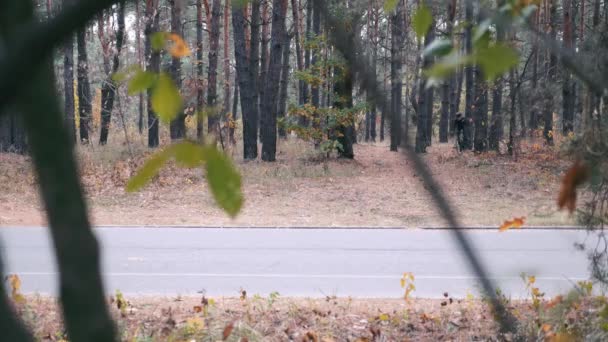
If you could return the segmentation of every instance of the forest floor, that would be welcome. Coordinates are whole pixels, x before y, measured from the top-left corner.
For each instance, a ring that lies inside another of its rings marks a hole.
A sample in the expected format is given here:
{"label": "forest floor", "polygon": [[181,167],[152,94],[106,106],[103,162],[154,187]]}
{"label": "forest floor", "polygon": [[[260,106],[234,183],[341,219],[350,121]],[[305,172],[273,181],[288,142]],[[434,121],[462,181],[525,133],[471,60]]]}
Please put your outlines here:
{"label": "forest floor", "polygon": [[[446,297],[442,300],[412,299],[360,299],[328,297],[324,299],[284,298],[275,293],[268,297],[253,296],[237,298],[175,297],[148,297],[126,298],[121,295],[110,299],[111,310],[118,327],[122,341],[136,342],[151,341],[252,341],[288,341],[321,342],[350,341],[360,342],[403,341],[512,341],[517,339],[513,334],[500,334],[491,309],[484,300],[472,298],[457,300]],[[504,303],[519,321],[517,333],[521,340],[554,341],[575,341],[592,336],[591,340],[600,340],[607,335],[601,324],[606,321],[599,313],[606,308],[605,297],[582,297],[576,295],[543,300],[536,304],[532,301],[510,301],[504,298]],[[26,296],[15,306],[22,319],[40,341],[66,341],[56,299],[38,296]]]}
{"label": "forest floor", "polygon": [[[355,160],[322,159],[315,155],[308,143],[290,139],[279,144],[277,162],[243,161],[239,150],[231,151],[243,176],[244,206],[237,219],[231,219],[216,206],[207,188],[203,173],[199,170],[180,169],[172,165],[167,166],[149,186],[137,193],[125,193],[125,183],[151,152],[139,144],[133,144],[131,153],[123,144],[79,147],[78,154],[81,174],[89,202],[93,223],[97,225],[157,225],[313,227],[317,226],[424,227],[445,225],[418,176],[412,170],[402,153],[390,152],[385,143],[355,145]],[[522,142],[516,159],[494,153],[474,154],[470,152],[458,154],[451,144],[434,144],[424,157],[465,226],[497,226],[507,219],[526,216],[526,225],[571,225],[575,223],[571,216],[557,210],[556,200],[561,177],[571,162],[559,157],[558,148],[543,147],[541,142]],[[42,225],[45,220],[29,158],[10,154],[0,154],[0,225]]]}

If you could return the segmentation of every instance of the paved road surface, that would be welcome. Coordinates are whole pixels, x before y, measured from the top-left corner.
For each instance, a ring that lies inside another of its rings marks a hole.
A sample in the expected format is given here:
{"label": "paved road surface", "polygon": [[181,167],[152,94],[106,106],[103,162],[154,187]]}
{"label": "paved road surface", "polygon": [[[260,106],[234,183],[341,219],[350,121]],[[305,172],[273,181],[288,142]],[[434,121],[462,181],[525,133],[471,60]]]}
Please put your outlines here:
{"label": "paved road surface", "polygon": [[[134,295],[160,294],[164,295],[193,294],[204,289],[208,295],[236,296],[241,288],[249,293],[265,295],[277,290],[282,296],[301,296],[322,297],[328,295],[363,297],[399,297],[403,294],[399,280],[403,272],[411,272],[415,275],[416,297],[439,297],[445,292],[458,297],[478,293],[478,285],[447,230],[357,229],[252,229],[230,228],[96,228],[103,250],[103,270],[108,292],[119,288],[123,293]],[[538,286],[549,295],[569,290],[574,282],[588,278],[587,256],[573,248],[573,243],[586,241],[591,245],[594,239],[584,231],[566,230],[528,230],[499,233],[495,230],[475,230],[468,233],[502,291],[515,298],[525,296],[525,287],[520,277],[521,272],[536,275]],[[25,292],[56,293],[56,269],[46,228],[0,228],[1,248],[6,272],[20,274]]]}

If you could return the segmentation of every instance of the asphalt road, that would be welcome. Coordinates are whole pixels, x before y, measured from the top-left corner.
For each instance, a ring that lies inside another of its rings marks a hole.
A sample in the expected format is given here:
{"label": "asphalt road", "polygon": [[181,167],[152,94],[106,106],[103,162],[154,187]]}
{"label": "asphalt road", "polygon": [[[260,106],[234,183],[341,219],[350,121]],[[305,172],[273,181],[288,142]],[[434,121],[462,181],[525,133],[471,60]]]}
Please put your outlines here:
{"label": "asphalt road", "polygon": [[[212,296],[237,296],[241,288],[252,294],[266,295],[276,290],[283,296],[323,297],[328,296],[379,297],[388,298],[401,296],[400,277],[405,272],[414,273],[416,290],[413,296],[429,298],[441,297],[444,291],[457,298],[479,293],[479,287],[448,230],[359,229],[291,229],[213,228],[96,228],[103,251],[103,275],[108,293],[118,289],[128,295],[188,295],[203,291]],[[500,233],[495,230],[474,230],[468,232],[496,284],[508,295],[514,298],[526,296],[526,287],[520,276],[522,272],[536,276],[538,286],[549,296],[569,290],[576,281],[588,279],[587,256],[573,247],[573,242],[585,242],[592,246],[596,238],[580,230],[516,230]],[[1,249],[6,273],[15,273],[21,277],[23,291],[28,293],[57,294],[56,268],[47,230],[43,228],[8,228],[0,228]]]}

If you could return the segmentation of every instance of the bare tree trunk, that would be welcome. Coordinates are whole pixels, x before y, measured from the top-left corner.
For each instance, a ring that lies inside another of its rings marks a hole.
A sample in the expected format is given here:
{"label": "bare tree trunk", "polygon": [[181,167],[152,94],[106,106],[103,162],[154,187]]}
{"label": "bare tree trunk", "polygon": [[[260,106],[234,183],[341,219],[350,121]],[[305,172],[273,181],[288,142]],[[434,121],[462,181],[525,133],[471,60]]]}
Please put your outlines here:
{"label": "bare tree trunk", "polygon": [[272,24],[270,58],[266,82],[265,87],[265,96],[262,100],[263,107],[262,118],[262,125],[260,129],[262,133],[262,161],[272,162],[276,160],[277,119],[277,106],[279,91],[279,85],[280,79],[282,54],[285,41],[286,30],[285,23],[285,19],[287,11],[287,0],[273,0],[272,13]]}
{"label": "bare tree trunk", "polygon": [[[70,137],[73,142],[76,142],[75,112],[74,85],[74,35],[70,34],[63,44],[64,59],[63,64],[64,95],[64,120]],[[73,3],[69,0],[64,0],[64,7],[70,6]]]}
{"label": "bare tree trunk", "polygon": [[[146,0],[146,12],[145,43],[146,70],[157,74],[160,70],[160,52],[152,50],[151,41],[151,35],[154,33],[159,31],[159,23],[158,0]],[[149,88],[147,92],[147,104],[148,136],[148,147],[153,148],[159,146],[159,121],[157,115],[152,109],[151,102],[152,92]]]}
{"label": "bare tree trunk", "polygon": [[223,30],[224,35],[223,39],[224,55],[223,65],[224,71],[224,116],[230,112],[231,98],[231,90],[230,57],[230,42],[229,38],[230,18],[230,6],[231,8],[230,0],[225,0],[224,9],[224,21]]}
{"label": "bare tree trunk", "polygon": [[[138,66],[143,68],[142,48],[141,43],[141,24],[140,1],[135,1],[136,17],[136,23],[135,21],[136,29],[136,37]],[[144,95],[142,91],[138,96],[138,130],[141,135],[143,133],[144,123],[143,116],[144,118]]]}
{"label": "bare tree trunk", "polygon": [[[312,126],[316,129],[320,129],[320,124],[318,118],[318,111],[320,107],[320,90],[318,86],[311,85],[311,101],[312,105],[315,109],[315,113],[313,116],[313,121]],[[314,38],[319,37],[320,33],[321,15],[319,8],[313,8],[313,16],[312,20],[313,32]],[[315,49],[312,53],[311,64],[313,68],[316,65],[320,58],[318,49]],[[315,148],[319,148],[319,141],[315,139]]]}
{"label": "bare tree trunk", "polygon": [[[574,119],[574,95],[572,91],[571,78],[571,73],[565,67],[562,71],[563,82],[562,85],[562,131],[564,136],[573,131]],[[573,48],[573,33],[572,26],[573,28],[572,13],[572,0],[563,0],[562,8],[564,17],[563,20],[563,40],[564,48],[569,49]]]}
{"label": "bare tree trunk", "polygon": [[81,28],[77,33],[78,57],[78,65],[77,69],[78,83],[79,111],[80,119],[80,141],[84,144],[88,144],[90,140],[89,135],[89,128],[92,109],[90,87],[88,75],[88,63],[86,43],[86,28]]}
{"label": "bare tree trunk", "polygon": [[[474,71],[475,67],[471,65],[465,67],[465,84],[466,88],[465,97],[465,118],[467,121],[464,132],[464,149],[472,149],[472,126],[470,123],[473,117],[474,91]],[[472,44],[472,25],[465,25],[465,52],[467,55],[473,53]],[[465,21],[469,23],[473,23],[473,6],[472,1],[465,1]]]}
{"label": "bare tree trunk", "polygon": [[[308,42],[312,37],[312,28],[313,6],[313,1],[307,1],[306,14],[306,28],[305,41]],[[305,48],[304,65],[305,70],[310,71],[311,55],[311,48]],[[305,103],[307,103],[310,101],[309,96],[309,86],[305,82],[305,88],[304,86],[302,95],[304,99]],[[308,124],[304,118],[302,124]]]}
{"label": "bare tree trunk", "polygon": [[[548,145],[553,145],[553,110],[554,112],[552,97],[549,91],[546,91],[545,98],[543,115],[544,123],[543,135]],[[550,0],[550,18],[549,22],[550,34],[551,39],[556,39],[557,33],[556,27],[557,17],[557,0]],[[556,81],[555,77],[557,65],[557,55],[550,53],[548,70],[547,74],[548,84],[552,84]]]}
{"label": "bare tree trunk", "polygon": [[197,138],[199,141],[203,141],[204,129],[204,118],[203,114],[204,100],[204,92],[203,79],[204,75],[203,56],[203,0],[197,0],[196,5],[197,16],[196,31],[196,70],[197,74],[196,85],[196,92],[197,96],[196,100],[197,130]]}
{"label": "bare tree trunk", "polygon": [[390,148],[391,151],[397,151],[400,144],[402,105],[401,107],[402,87],[402,83],[401,79],[402,75],[401,68],[402,59],[401,52],[403,44],[401,31],[404,30],[403,15],[404,5],[403,0],[399,0],[395,11],[391,18],[391,111],[392,117],[391,121]]}
{"label": "bare tree trunk", "polygon": [[[171,32],[183,38],[182,19],[182,10],[183,2],[176,0],[169,0],[171,7]],[[185,115],[180,108],[180,111],[170,124],[170,134],[171,140],[179,140],[185,138],[186,134],[185,121]],[[170,72],[173,80],[177,88],[181,90],[182,85],[181,58],[173,56],[171,62]]]}
{"label": "bare tree trunk", "polygon": [[[280,87],[278,107],[277,117],[280,119],[284,119],[286,114],[288,93],[289,74],[290,66],[290,52],[291,50],[290,45],[291,39],[291,35],[284,33],[285,39],[282,49],[282,61],[280,81]],[[278,132],[280,137],[285,138],[286,134],[285,128],[281,125]]]}
{"label": "bare tree trunk", "polygon": [[215,132],[216,136],[219,136],[218,126],[220,121],[219,115],[220,111],[217,107],[217,79],[218,57],[220,29],[221,5],[221,0],[213,0],[211,11],[211,25],[209,33],[209,51],[208,58],[209,62],[208,69],[207,104],[207,107],[211,109],[212,115],[208,115],[208,132],[210,133]]}
{"label": "bare tree trunk", "polygon": [[[490,150],[499,151],[500,145],[500,140],[502,139],[503,131],[502,99],[503,91],[503,77],[501,76],[494,81],[493,89],[492,114],[490,124],[490,130],[488,140],[488,146]],[[500,25],[497,27],[497,42],[502,42],[504,39],[504,31]],[[504,0],[497,0],[497,7],[500,8],[504,5]]]}
{"label": "bare tree trunk", "polygon": [[105,145],[107,142],[111,120],[111,116],[117,91],[117,85],[113,78],[113,74],[117,72],[120,66],[120,52],[121,54],[125,33],[125,5],[123,1],[119,5],[117,10],[118,28],[115,34],[116,39],[115,48],[115,53],[113,57],[111,73],[109,73],[102,87],[101,100],[101,124],[99,145]]}
{"label": "bare tree trunk", "polygon": [[[427,81],[425,77],[421,79],[419,86],[419,97],[417,105],[418,109],[417,114],[417,129],[415,147],[415,151],[418,153],[426,153],[426,149],[430,144],[431,136],[430,138],[429,121],[432,120],[432,108],[433,96],[432,87],[427,89],[426,84]],[[434,39],[434,22],[425,38],[425,46],[431,44]],[[422,68],[427,69],[432,64],[432,58],[426,55],[423,59]]]}

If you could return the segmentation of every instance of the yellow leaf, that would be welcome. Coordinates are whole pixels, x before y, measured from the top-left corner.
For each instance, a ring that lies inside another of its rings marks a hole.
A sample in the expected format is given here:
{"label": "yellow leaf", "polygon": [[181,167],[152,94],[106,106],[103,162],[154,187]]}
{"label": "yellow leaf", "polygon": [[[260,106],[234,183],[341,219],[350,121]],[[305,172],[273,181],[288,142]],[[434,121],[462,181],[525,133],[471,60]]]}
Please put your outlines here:
{"label": "yellow leaf", "polygon": [[388,314],[383,313],[383,314],[380,315],[379,318],[380,321],[388,321],[390,318]]}
{"label": "yellow leaf", "polygon": [[499,232],[503,232],[508,230],[512,228],[521,228],[525,222],[525,217],[518,217],[520,218],[515,218],[512,220],[506,220],[499,228]]}
{"label": "yellow leaf", "polygon": [[545,324],[547,323],[543,324],[541,328],[544,333],[545,331],[545,333],[550,331],[552,327],[551,326],[550,324]]}
{"label": "yellow leaf", "polygon": [[178,35],[173,33],[172,33],[168,35],[168,39],[173,42],[173,43],[169,51],[172,56],[176,58],[180,58],[190,56],[191,52],[184,40]]}

